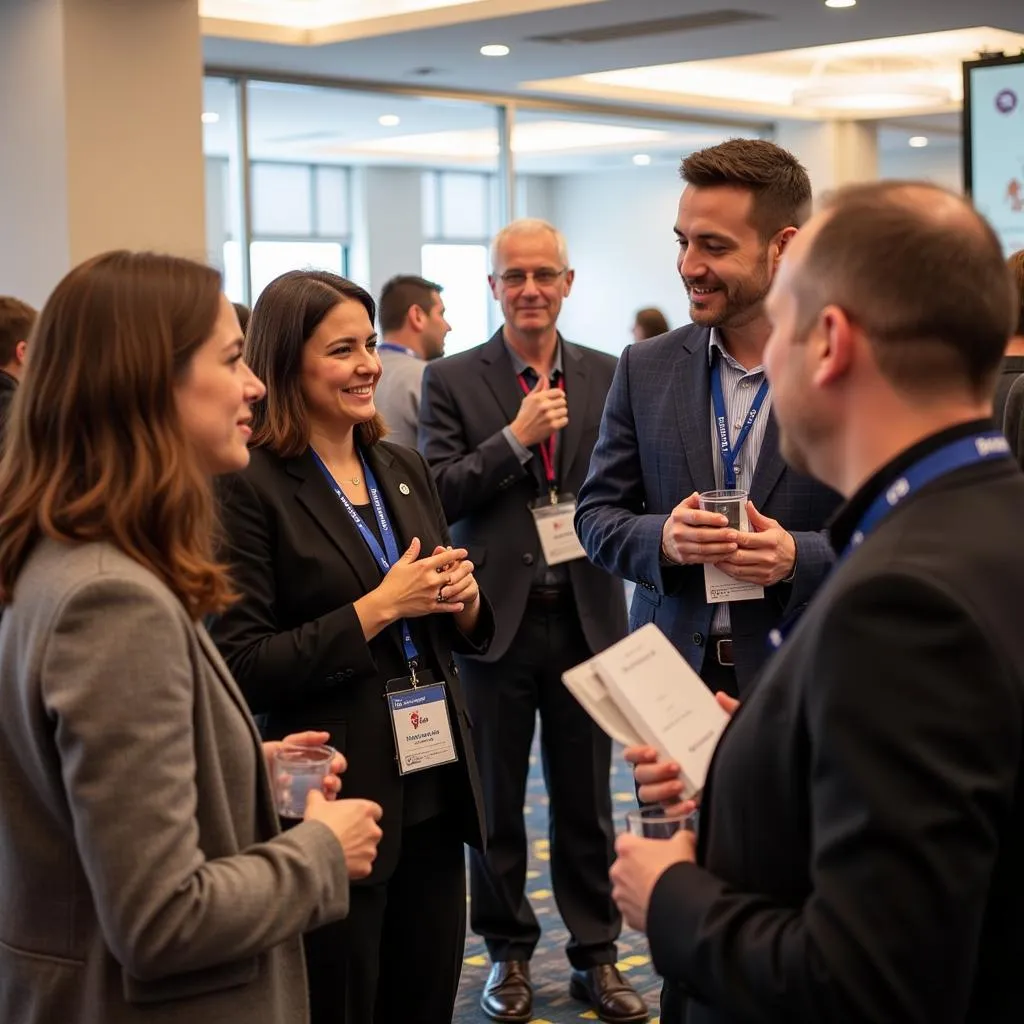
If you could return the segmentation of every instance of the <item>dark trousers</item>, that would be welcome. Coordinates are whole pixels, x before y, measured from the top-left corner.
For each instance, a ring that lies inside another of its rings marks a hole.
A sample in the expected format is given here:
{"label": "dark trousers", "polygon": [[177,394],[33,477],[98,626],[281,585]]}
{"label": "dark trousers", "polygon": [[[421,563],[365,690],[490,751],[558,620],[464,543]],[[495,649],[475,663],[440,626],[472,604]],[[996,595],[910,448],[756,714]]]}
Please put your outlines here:
{"label": "dark trousers", "polygon": [[464,847],[456,829],[442,816],[404,830],[401,856],[394,874],[385,884],[351,887],[349,917],[309,933],[304,937],[311,1006],[311,1024],[444,1024],[452,1019],[464,954],[466,914]]}
{"label": "dark trousers", "polygon": [[[738,697],[738,686],[734,667],[720,665],[715,657],[715,648],[712,641],[703,664],[701,674],[703,680],[712,692],[722,691],[733,697]],[[661,1024],[685,1024],[689,999],[686,991],[682,986],[665,980],[662,989],[660,1002],[661,1012]]]}
{"label": "dark trousers", "polygon": [[616,960],[615,943],[621,929],[621,918],[611,898],[610,870],[614,841],[610,789],[611,742],[564,687],[560,673],[591,656],[571,598],[551,605],[530,604],[507,654],[494,665],[460,660],[460,672],[474,725],[474,740],[483,784],[488,852],[471,851],[471,928],[483,937],[493,961],[529,960],[542,932],[525,891],[528,856],[523,809],[536,716],[540,714],[543,770],[549,798],[550,867],[555,901],[570,935],[566,953],[573,966],[582,969]]}

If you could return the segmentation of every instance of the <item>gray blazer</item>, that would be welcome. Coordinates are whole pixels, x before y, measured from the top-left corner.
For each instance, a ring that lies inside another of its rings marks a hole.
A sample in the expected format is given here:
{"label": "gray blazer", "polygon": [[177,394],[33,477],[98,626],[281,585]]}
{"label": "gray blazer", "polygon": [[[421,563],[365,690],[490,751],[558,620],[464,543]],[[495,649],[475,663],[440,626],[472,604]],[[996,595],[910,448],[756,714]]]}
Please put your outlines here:
{"label": "gray blazer", "polygon": [[322,823],[308,822],[280,835],[255,727],[242,696],[206,634],[159,579],[107,543],[70,546],[44,539],[31,554],[0,622],[0,1020],[8,1024],[223,1024],[228,1021],[302,1024],[308,1016],[300,932],[347,913],[348,883],[341,846]]}

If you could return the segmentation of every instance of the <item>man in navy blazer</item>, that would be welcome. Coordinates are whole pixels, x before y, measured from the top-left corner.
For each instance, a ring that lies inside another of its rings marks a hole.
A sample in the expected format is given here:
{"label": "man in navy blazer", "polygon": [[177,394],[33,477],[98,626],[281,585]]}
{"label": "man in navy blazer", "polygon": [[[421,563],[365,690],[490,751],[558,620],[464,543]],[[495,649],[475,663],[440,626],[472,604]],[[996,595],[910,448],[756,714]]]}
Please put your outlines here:
{"label": "man in navy blazer", "polygon": [[[778,436],[760,358],[770,330],[761,305],[781,255],[809,211],[811,192],[806,172],[791,154],[767,141],[736,139],[689,156],[680,169],[685,182],[676,228],[679,244],[678,269],[689,295],[693,323],[624,351],[617,367],[587,479],[580,492],[575,525],[589,558],[603,569],[637,583],[630,614],[631,630],[654,621],[711,687],[735,696],[747,690],[769,652],[768,635],[784,618],[805,605],[830,568],[834,557],[821,530],[839,499],[832,491],[787,467],[778,449]],[[697,494],[727,486],[749,491],[749,534],[724,528],[724,518],[700,510]],[[764,598],[713,605],[706,600],[704,566],[711,562],[731,577],[763,585]],[[734,482],[713,429],[720,422],[712,400],[712,377],[717,374],[722,382],[722,423],[729,436]]]}

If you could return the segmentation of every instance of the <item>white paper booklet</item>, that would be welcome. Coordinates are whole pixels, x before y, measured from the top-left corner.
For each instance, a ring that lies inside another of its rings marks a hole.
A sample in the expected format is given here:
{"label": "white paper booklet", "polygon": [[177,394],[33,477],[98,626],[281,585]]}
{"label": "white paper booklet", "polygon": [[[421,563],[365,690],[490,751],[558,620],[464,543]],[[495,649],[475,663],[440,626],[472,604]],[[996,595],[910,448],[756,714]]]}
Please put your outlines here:
{"label": "white paper booklet", "polygon": [[599,727],[612,739],[625,746],[646,745],[646,741],[637,733],[619,709],[594,669],[594,660],[591,659],[562,674],[562,678],[567,688]]}
{"label": "white paper booklet", "polygon": [[[626,743],[619,719],[624,720],[629,730],[641,743],[655,747],[663,756],[681,765],[685,800],[701,793],[713,751],[729,717],[697,674],[655,625],[650,623],[562,677],[566,684],[595,721],[613,738]],[[615,709],[616,717],[609,714],[609,701]],[[597,676],[597,684],[591,678],[585,669]],[[615,722],[615,733],[605,722]]]}

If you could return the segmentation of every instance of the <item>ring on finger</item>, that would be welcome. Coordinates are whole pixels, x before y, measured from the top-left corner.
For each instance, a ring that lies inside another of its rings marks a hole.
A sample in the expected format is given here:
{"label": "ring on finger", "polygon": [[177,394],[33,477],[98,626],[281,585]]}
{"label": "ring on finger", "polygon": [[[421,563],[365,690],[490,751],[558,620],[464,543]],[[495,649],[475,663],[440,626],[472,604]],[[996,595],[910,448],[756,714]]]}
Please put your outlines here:
{"label": "ring on finger", "polygon": [[444,587],[442,585],[438,590],[436,599],[437,603],[445,603],[445,599],[443,595],[443,591]]}

